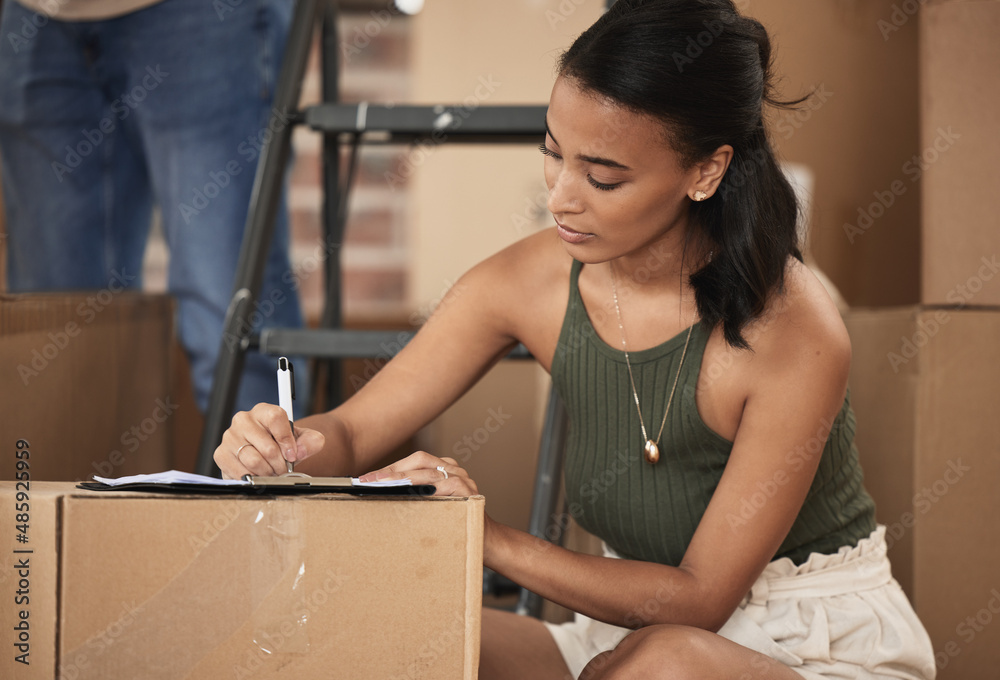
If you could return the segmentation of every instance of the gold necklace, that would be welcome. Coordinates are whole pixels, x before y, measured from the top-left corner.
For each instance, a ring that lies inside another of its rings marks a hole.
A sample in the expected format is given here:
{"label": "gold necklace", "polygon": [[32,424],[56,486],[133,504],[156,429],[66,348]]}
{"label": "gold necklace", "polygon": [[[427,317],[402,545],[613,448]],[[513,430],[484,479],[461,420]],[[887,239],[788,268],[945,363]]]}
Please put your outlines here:
{"label": "gold necklace", "polygon": [[691,334],[694,324],[690,325],[677,372],[670,394],[662,422],[655,441],[649,438],[646,431],[628,353],[623,325],[618,300],[613,265],[609,262],[611,270],[611,279],[614,301],[631,387],[639,417],[644,445],[644,459],[651,464],[655,464],[660,458],[659,442],[671,407],[672,401],[686,354]]}

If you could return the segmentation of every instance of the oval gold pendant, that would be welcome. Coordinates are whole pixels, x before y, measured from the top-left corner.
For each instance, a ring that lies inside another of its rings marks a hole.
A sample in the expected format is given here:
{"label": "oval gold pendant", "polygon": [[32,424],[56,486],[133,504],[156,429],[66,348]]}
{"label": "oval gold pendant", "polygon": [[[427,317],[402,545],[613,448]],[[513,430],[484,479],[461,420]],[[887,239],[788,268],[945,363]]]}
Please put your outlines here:
{"label": "oval gold pendant", "polygon": [[660,457],[660,452],[656,443],[651,439],[646,441],[644,449],[644,456],[646,461],[651,464],[657,463]]}

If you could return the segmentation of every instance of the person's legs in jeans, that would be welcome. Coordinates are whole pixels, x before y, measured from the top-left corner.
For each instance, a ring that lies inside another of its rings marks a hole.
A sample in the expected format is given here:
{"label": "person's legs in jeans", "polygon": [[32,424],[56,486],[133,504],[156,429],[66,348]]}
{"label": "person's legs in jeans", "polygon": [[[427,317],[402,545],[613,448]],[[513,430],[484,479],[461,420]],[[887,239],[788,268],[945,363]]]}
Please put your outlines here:
{"label": "person's legs in jeans", "polygon": [[131,288],[140,286],[142,256],[149,225],[151,202],[144,162],[122,126],[108,93],[119,92],[123,82],[112,72],[103,72],[99,63],[100,39],[97,25],[46,20],[13,1],[3,3],[0,35],[18,38],[0,40],[0,154],[7,221],[8,281],[11,292],[55,290],[117,288],[124,280]]}
{"label": "person's legs in jeans", "polygon": [[[169,288],[178,301],[180,335],[191,359],[196,397],[201,408],[206,407],[222,334],[224,315],[232,295],[234,279],[262,137],[267,125],[292,8],[288,0],[258,0],[237,5],[220,14],[216,5],[197,0],[168,0],[129,16],[128,42],[121,45],[124,61],[131,65],[130,84],[137,94],[149,85],[158,104],[136,107],[135,117],[144,145],[170,251]],[[269,326],[302,326],[302,315],[290,273],[287,210],[281,205],[254,320]],[[237,400],[237,408],[244,411],[260,401],[276,402],[275,359],[249,352]],[[307,371],[300,369],[296,378],[304,394]]]}

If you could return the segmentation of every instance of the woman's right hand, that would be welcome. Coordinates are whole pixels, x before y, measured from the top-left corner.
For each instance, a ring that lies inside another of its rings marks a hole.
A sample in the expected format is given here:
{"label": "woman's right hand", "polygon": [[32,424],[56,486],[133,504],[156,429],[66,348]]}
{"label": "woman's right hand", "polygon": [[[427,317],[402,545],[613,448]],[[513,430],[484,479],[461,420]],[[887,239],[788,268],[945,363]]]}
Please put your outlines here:
{"label": "woman's right hand", "polygon": [[286,461],[298,462],[318,453],[324,448],[325,436],[319,431],[297,427],[294,431],[283,408],[273,404],[259,403],[250,411],[238,412],[233,418],[230,428],[225,432],[221,443],[214,453],[214,459],[225,479],[238,479],[247,474],[258,476],[273,476],[283,474],[287,471]]}

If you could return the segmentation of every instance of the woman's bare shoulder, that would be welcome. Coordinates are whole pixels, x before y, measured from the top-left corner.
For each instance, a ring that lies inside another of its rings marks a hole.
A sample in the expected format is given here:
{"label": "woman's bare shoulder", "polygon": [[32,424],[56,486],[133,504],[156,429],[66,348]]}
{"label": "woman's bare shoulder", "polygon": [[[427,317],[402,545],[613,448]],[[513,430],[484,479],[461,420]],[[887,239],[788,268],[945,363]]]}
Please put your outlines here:
{"label": "woman's bare shoulder", "polygon": [[835,372],[845,372],[849,366],[851,350],[849,336],[837,306],[819,279],[804,263],[790,257],[786,268],[782,290],[774,293],[761,316],[748,326],[747,338],[760,360],[758,366],[771,372],[777,366],[789,366],[797,361],[820,362]]}
{"label": "woman's bare shoulder", "polygon": [[550,273],[561,265],[565,267],[567,272],[572,260],[564,247],[554,228],[548,228],[516,241],[499,252],[491,258],[496,260],[506,267],[514,267],[518,269],[524,269],[526,275],[545,273]]}
{"label": "woman's bare shoulder", "polygon": [[572,260],[562,245],[554,229],[547,229],[516,241],[481,263],[472,271],[493,284],[499,289],[516,296],[527,294],[533,298],[546,293],[559,284],[565,282],[567,286]]}
{"label": "woman's bare shoulder", "polygon": [[572,260],[554,229],[547,229],[515,242],[484,261],[469,273],[486,305],[502,318],[503,326],[508,329],[511,335],[527,346],[545,366],[545,358],[554,352],[569,292],[569,282]]}

